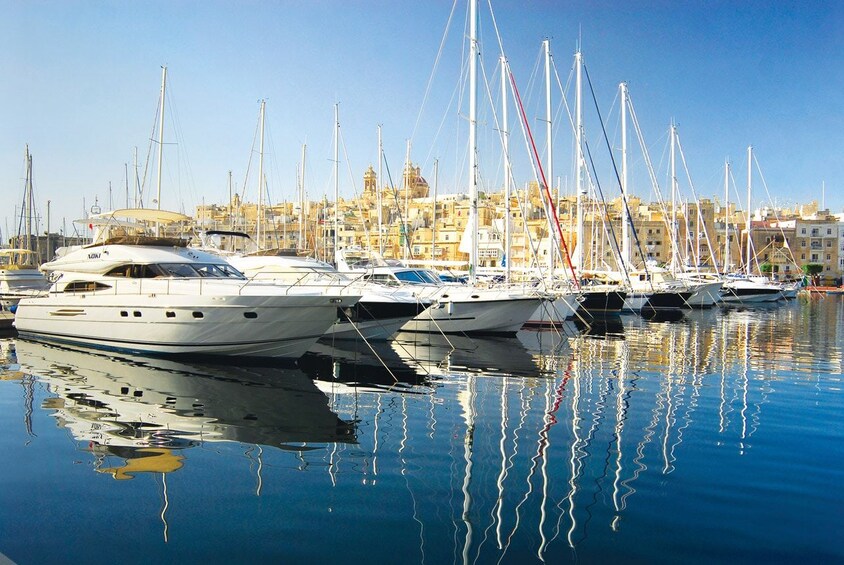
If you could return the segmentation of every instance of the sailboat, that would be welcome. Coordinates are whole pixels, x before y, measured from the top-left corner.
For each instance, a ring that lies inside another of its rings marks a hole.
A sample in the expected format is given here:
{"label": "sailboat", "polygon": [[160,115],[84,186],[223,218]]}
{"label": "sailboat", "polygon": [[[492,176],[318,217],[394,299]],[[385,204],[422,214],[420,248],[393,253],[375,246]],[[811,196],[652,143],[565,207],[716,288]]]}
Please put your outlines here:
{"label": "sailboat", "polygon": [[402,326],[401,331],[437,333],[515,334],[543,303],[544,295],[537,292],[528,292],[514,288],[481,287],[477,285],[478,257],[478,191],[477,136],[477,67],[480,54],[477,36],[476,0],[470,0],[469,119],[469,228],[471,247],[469,251],[469,284],[445,284],[433,271],[396,264],[389,264],[373,251],[357,250],[337,250],[337,266],[340,271],[356,272],[366,280],[397,288],[406,288],[418,296],[433,301],[432,306]]}
{"label": "sailboat", "polygon": [[[763,276],[753,276],[752,271],[753,254],[751,232],[752,223],[751,218],[752,151],[752,146],[748,146],[747,152],[748,157],[746,226],[746,245],[745,268],[743,273],[728,274],[722,289],[722,301],[729,304],[740,304],[770,302],[774,302],[783,297],[781,285]],[[728,236],[726,245],[729,246],[729,238]],[[726,222],[728,231],[730,222]]]}
{"label": "sailboat", "polygon": [[39,295],[49,284],[38,268],[39,258],[33,247],[34,231],[32,223],[34,198],[33,193],[32,158],[27,144],[25,151],[25,174],[24,200],[20,218],[22,226],[16,238],[18,247],[0,249],[0,305],[7,310],[13,310],[22,298]]}

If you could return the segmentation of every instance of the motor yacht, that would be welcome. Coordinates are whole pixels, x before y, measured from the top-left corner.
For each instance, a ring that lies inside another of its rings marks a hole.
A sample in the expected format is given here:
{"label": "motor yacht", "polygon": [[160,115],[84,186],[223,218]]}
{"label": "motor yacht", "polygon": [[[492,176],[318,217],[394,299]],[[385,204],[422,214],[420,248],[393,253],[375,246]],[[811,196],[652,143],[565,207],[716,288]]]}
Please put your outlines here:
{"label": "motor yacht", "polygon": [[129,218],[129,222],[99,222],[92,244],[65,250],[55,259],[40,267],[52,283],[45,296],[20,300],[16,313],[15,326],[20,336],[145,354],[298,358],[336,322],[338,308],[351,308],[361,296],[350,294],[328,294],[298,285],[283,286],[249,279],[220,257],[187,247],[188,239],[177,236],[149,235],[151,225],[188,221],[188,217],[177,213],[154,210],[130,209],[105,213],[98,219]]}
{"label": "motor yacht", "polygon": [[340,273],[331,264],[309,257],[300,257],[281,250],[257,251],[249,236],[243,232],[211,230],[201,234],[202,249],[220,255],[251,280],[269,282],[284,286],[295,285],[330,294],[353,295],[362,297],[356,304],[338,309],[338,320],[324,333],[327,339],[346,339],[387,340],[412,318],[424,311],[432,302],[404,288],[389,288]]}

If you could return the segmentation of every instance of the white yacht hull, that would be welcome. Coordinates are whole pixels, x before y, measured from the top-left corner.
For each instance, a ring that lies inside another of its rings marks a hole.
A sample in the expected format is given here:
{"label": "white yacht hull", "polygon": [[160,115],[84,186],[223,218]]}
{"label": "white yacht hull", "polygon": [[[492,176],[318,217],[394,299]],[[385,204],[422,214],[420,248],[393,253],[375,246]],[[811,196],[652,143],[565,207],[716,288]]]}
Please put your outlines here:
{"label": "white yacht hull", "polygon": [[568,319],[573,318],[579,305],[577,293],[555,293],[554,298],[550,300],[543,301],[536,309],[532,315],[524,325],[531,328],[554,327],[561,325]]}
{"label": "white yacht hull", "polygon": [[352,340],[364,338],[368,341],[384,341],[389,339],[405,325],[409,322],[409,317],[404,316],[398,318],[361,321],[354,322],[339,320],[330,327],[325,333],[325,339],[333,339]]}
{"label": "white yacht hull", "polygon": [[694,308],[711,308],[721,300],[721,289],[724,283],[719,281],[705,282],[698,282],[686,281],[693,293],[687,301],[688,305]]}
{"label": "white yacht hull", "polygon": [[195,355],[269,357],[294,359],[300,357],[337,320],[337,308],[344,302],[352,305],[358,297],[333,297],[306,295],[257,295],[175,294],[165,295],[154,293],[133,295],[91,292],[87,293],[53,293],[42,298],[24,299],[19,303],[15,319],[15,327],[21,336],[107,349],[162,355]]}
{"label": "white yacht hull", "polygon": [[722,288],[722,302],[730,304],[745,304],[769,302],[774,302],[783,298],[782,287],[765,281],[761,281],[740,279],[741,280],[730,281],[724,284]]}
{"label": "white yacht hull", "polygon": [[516,334],[542,303],[540,298],[523,295],[519,297],[506,297],[483,299],[474,299],[470,298],[459,300],[442,299],[402,326],[401,331],[440,333],[510,334]]}

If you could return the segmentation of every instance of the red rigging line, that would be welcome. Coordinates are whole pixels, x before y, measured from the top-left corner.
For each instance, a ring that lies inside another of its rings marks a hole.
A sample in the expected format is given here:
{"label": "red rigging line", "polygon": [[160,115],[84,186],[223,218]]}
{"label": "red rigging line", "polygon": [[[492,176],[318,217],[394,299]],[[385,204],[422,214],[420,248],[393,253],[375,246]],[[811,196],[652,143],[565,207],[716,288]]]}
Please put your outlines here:
{"label": "red rigging line", "polygon": [[573,278],[576,288],[580,290],[580,284],[576,275],[567,246],[566,242],[561,230],[555,206],[549,190],[544,171],[539,158],[534,139],[528,122],[524,110],[519,91],[516,85],[514,76],[512,71],[508,71],[512,88],[513,88],[518,106],[521,119],[527,132],[534,157],[538,166],[543,188],[547,197],[556,229],[565,254],[565,259]]}

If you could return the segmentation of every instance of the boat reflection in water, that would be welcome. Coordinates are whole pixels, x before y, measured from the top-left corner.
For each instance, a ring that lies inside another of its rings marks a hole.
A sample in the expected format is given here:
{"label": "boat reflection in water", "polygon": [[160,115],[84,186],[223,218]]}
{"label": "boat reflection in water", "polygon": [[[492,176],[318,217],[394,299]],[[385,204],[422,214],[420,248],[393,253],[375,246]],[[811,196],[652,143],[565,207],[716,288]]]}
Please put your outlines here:
{"label": "boat reflection in water", "polygon": [[412,333],[400,332],[394,336],[392,344],[397,354],[416,366],[419,370],[433,375],[476,374],[491,376],[531,376],[539,373],[539,368],[534,357],[517,337],[505,337],[428,334],[420,335]]}
{"label": "boat reflection in water", "polygon": [[79,440],[88,441],[91,452],[116,454],[125,460],[126,470],[108,468],[118,478],[127,478],[133,469],[152,470],[149,464],[131,460],[158,457],[169,471],[179,467],[167,450],[190,448],[206,442],[229,441],[298,450],[304,448],[302,444],[356,441],[354,423],[341,420],[328,406],[328,400],[307,375],[298,369],[263,367],[206,366],[159,359],[129,356],[112,357],[83,350],[18,340],[16,350],[20,366],[38,374],[56,397],[46,399],[45,407],[54,410],[54,417]]}

